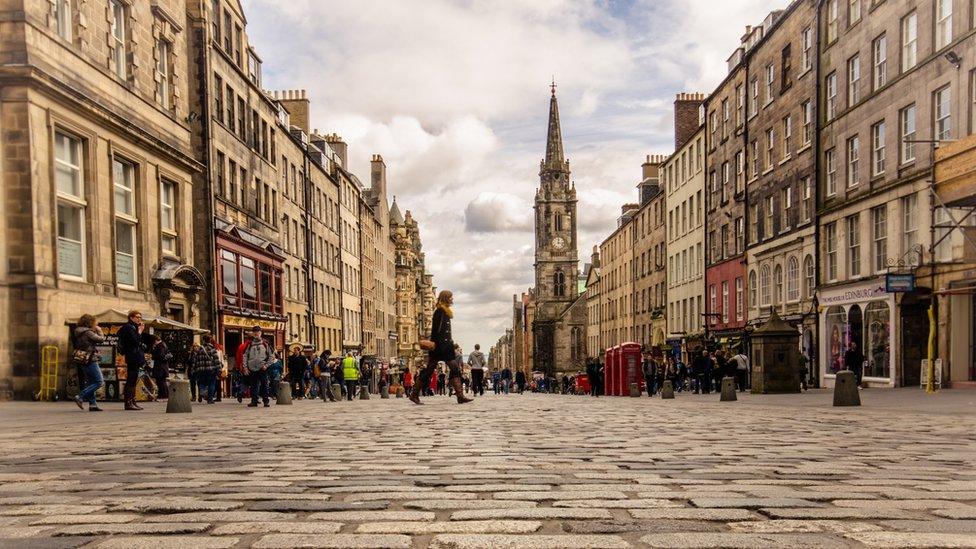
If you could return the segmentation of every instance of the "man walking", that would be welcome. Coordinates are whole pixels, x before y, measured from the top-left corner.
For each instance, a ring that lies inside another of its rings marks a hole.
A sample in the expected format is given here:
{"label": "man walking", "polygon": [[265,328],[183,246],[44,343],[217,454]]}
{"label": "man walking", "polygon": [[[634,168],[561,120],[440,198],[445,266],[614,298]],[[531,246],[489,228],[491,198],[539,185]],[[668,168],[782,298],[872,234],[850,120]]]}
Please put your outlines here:
{"label": "man walking", "polygon": [[856,342],[851,341],[848,349],[844,354],[844,361],[847,369],[851,370],[855,374],[857,386],[862,387],[864,355],[859,350]]}
{"label": "man walking", "polygon": [[347,400],[352,401],[357,391],[357,387],[360,377],[360,372],[356,360],[351,352],[347,352],[345,357],[342,362],[342,368],[343,378],[346,388]]}
{"label": "man walking", "polygon": [[200,350],[194,358],[194,369],[200,384],[199,391],[200,398],[206,398],[208,404],[214,404],[216,395],[216,391],[219,380],[220,371],[222,366],[216,349],[213,344],[213,337],[206,333],[201,339],[202,344]]}
{"label": "man walking", "polygon": [[652,396],[656,393],[657,365],[654,359],[647,356],[643,362],[642,367],[645,384],[648,396]]}
{"label": "man walking", "polygon": [[254,326],[251,331],[252,337],[237,352],[242,356],[238,362],[247,370],[250,383],[250,392],[251,402],[246,406],[251,407],[257,407],[259,395],[263,401],[265,407],[269,407],[270,403],[268,379],[268,368],[275,359],[275,356],[267,342],[262,338],[262,327]]}
{"label": "man walking", "polygon": [[[517,390],[518,394],[523,394],[526,384],[526,377],[524,372],[520,368],[515,375],[515,386]],[[507,368],[505,372],[509,371]]]}
{"label": "man walking", "polygon": [[119,329],[118,336],[118,346],[124,357],[126,373],[124,389],[124,410],[143,410],[135,401],[136,385],[140,375],[140,370],[146,366],[147,362],[145,356],[146,347],[143,341],[143,332],[145,327],[140,311],[133,310],[128,313],[128,322]]}
{"label": "man walking", "polygon": [[735,364],[737,382],[739,387],[739,391],[745,391],[748,385],[749,361],[745,354],[740,350],[732,359]]}
{"label": "man walking", "polygon": [[484,355],[480,350],[480,344],[475,344],[474,351],[468,356],[468,362],[471,372],[472,386],[474,395],[484,395],[484,375],[485,359]]}
{"label": "man walking", "polygon": [[290,387],[291,385],[292,397],[295,399],[303,399],[306,392],[306,386],[305,377],[309,364],[308,358],[302,354],[302,349],[301,345],[293,345],[292,352],[288,358],[287,365]]}

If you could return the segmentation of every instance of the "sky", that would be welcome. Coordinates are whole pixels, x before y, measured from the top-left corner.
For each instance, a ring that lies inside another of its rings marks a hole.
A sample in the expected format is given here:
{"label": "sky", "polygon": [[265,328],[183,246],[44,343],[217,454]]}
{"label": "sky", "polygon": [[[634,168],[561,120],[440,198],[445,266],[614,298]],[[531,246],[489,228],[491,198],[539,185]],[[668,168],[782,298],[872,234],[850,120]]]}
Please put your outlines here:
{"label": "sky", "polygon": [[454,291],[454,338],[467,353],[478,342],[486,353],[512,323],[512,298],[533,286],[533,200],[545,147],[551,79],[556,81],[563,140],[578,195],[578,245],[581,270],[596,246],[614,230],[622,204],[635,202],[645,155],[673,153],[673,100],[678,92],[710,93],[726,74],[726,60],[738,45],[746,25],[758,25],[771,10],[785,8],[785,0],[291,0],[243,0],[250,42],[263,60],[263,82],[266,89],[306,89],[311,102],[311,126],[321,133],[339,133],[349,145],[349,169],[368,182],[370,156],[380,153],[386,161],[389,198],[418,219],[427,265],[437,287]]}

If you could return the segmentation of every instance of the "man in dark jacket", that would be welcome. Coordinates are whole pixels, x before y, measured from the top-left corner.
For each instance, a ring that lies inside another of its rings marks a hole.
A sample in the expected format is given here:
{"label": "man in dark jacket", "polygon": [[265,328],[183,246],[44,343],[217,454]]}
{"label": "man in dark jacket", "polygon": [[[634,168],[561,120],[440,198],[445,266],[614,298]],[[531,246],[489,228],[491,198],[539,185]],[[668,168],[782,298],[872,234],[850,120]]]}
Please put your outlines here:
{"label": "man in dark jacket", "polygon": [[159,336],[154,334],[152,337],[152,342],[151,352],[153,359],[153,367],[152,376],[156,384],[158,392],[157,399],[168,399],[169,394],[168,389],[168,383],[169,369],[174,357],[163,340]]}
{"label": "man in dark jacket", "polygon": [[141,313],[135,310],[128,312],[128,322],[121,327],[118,333],[118,346],[123,355],[126,367],[126,378],[123,392],[125,410],[143,410],[135,401],[136,384],[140,376],[140,369],[145,367],[147,363],[145,356],[146,347],[143,340],[144,325]]}
{"label": "man in dark jacket", "polygon": [[[523,394],[525,389],[526,383],[526,377],[524,372],[521,369],[516,372],[515,377],[515,383],[517,390],[518,394]],[[505,371],[509,371],[507,368]]]}
{"label": "man in dark jacket", "polygon": [[653,396],[656,392],[657,388],[656,384],[657,382],[657,365],[653,358],[648,356],[644,360],[642,366],[642,371],[648,396]]}
{"label": "man in dark jacket", "polygon": [[697,395],[700,392],[707,394],[711,392],[711,362],[704,352],[698,352],[693,360],[692,365],[693,373],[697,379],[698,385],[695,392]]}
{"label": "man in dark jacket", "polygon": [[856,343],[852,341],[848,349],[844,355],[844,361],[847,369],[851,370],[855,374],[857,385],[861,387],[863,375],[863,367],[864,357],[862,353],[860,352]]}
{"label": "man in dark jacket", "polygon": [[292,397],[296,399],[303,399],[306,391],[305,373],[309,366],[308,358],[302,354],[302,347],[299,345],[294,345],[291,353],[288,358],[287,364],[289,380],[292,390]]}

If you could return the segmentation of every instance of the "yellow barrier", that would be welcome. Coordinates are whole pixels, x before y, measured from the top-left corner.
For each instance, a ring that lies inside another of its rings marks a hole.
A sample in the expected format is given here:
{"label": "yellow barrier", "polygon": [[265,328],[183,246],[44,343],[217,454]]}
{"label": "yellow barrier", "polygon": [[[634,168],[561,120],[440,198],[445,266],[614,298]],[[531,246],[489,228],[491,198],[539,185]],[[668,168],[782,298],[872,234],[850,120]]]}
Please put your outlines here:
{"label": "yellow barrier", "polygon": [[37,400],[56,401],[58,398],[59,347],[52,345],[42,347],[41,364],[40,389],[36,396]]}

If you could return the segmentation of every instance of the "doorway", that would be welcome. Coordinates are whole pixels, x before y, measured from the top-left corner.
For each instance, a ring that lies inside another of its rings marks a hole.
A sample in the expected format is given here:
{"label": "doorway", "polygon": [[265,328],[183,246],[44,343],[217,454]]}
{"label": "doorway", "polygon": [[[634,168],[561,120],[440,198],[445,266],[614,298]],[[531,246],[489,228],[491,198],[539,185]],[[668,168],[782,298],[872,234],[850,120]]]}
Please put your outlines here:
{"label": "doorway", "polygon": [[921,364],[922,359],[927,357],[929,326],[927,311],[929,304],[929,299],[922,300],[910,295],[906,295],[900,306],[902,331],[901,338],[901,372],[902,386],[920,386]]}

